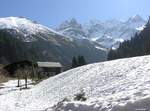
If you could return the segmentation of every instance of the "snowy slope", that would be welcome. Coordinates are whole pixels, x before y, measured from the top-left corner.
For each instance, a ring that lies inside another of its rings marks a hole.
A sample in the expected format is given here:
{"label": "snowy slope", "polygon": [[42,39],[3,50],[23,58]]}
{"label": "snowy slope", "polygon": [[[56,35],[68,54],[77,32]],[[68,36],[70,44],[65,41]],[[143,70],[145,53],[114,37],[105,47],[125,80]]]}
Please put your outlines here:
{"label": "snowy slope", "polygon": [[[35,35],[41,33],[49,34],[54,35],[59,34],[60,36],[60,34],[53,30],[47,27],[37,23],[36,21],[32,21],[29,19],[21,17],[8,17],[4,18],[0,18],[0,29],[11,29],[16,30],[17,33],[20,33],[25,36],[21,36],[24,37],[23,40],[23,41],[27,42],[31,42],[36,40],[33,35]],[[47,40],[49,39],[45,37],[41,37],[41,39]]]}
{"label": "snowy slope", "polygon": [[[84,103],[78,102],[66,103],[66,105],[60,108],[65,109],[68,107],[72,108],[72,111],[84,111],[81,108],[85,107],[86,109],[93,108],[90,110],[84,110],[87,111],[136,111],[136,108],[147,108],[143,111],[149,111],[150,109],[150,61],[150,56],[145,56],[141,57],[137,57],[133,58],[123,59],[112,61],[92,64],[70,70],[59,75],[45,80],[36,86],[32,89],[28,91],[19,91],[4,95],[0,96],[0,111],[23,111],[40,110],[45,109],[51,106],[66,97],[71,99],[75,93],[76,95],[83,88],[86,93],[86,97],[89,99]],[[71,105],[75,107],[75,109],[69,106]],[[68,111],[67,109],[63,111]]]}
{"label": "snowy slope", "polygon": [[57,32],[47,27],[37,23],[36,21],[32,21],[29,19],[22,17],[8,17],[4,18],[0,18],[0,28],[3,29],[7,28],[10,29],[14,28],[18,29],[23,30],[31,34],[41,31],[46,31],[48,30],[54,33],[58,33]]}

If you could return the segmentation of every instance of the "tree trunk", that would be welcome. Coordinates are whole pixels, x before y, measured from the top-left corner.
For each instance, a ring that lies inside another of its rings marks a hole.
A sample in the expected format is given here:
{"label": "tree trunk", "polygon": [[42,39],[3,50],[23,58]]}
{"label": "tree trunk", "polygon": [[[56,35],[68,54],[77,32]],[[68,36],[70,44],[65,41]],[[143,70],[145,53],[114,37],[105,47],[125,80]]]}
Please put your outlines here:
{"label": "tree trunk", "polygon": [[27,90],[27,77],[25,77],[25,87]]}
{"label": "tree trunk", "polygon": [[35,68],[33,62],[32,65],[32,74],[33,72],[32,76],[32,80],[35,78],[36,74]]}
{"label": "tree trunk", "polygon": [[20,87],[20,78],[18,76],[18,83],[17,87]]}

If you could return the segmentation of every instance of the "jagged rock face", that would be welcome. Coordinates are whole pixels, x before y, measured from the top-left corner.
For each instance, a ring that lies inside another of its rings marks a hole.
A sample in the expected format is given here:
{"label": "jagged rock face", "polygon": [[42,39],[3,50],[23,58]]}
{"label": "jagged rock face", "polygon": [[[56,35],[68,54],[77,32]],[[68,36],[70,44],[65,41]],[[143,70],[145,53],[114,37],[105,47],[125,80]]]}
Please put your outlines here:
{"label": "jagged rock face", "polygon": [[81,24],[80,24],[75,20],[77,19],[72,18],[74,19],[69,20],[71,21],[66,21],[62,23],[59,27],[56,28],[56,32],[57,31],[62,34],[66,36],[71,37],[77,39],[84,39],[88,37],[88,32],[87,34],[86,29],[85,31]]}
{"label": "jagged rock face", "polygon": [[56,30],[62,34],[73,38],[84,39],[86,38],[87,39],[98,42],[98,43],[107,48],[115,47],[116,49],[119,45],[121,41],[122,42],[131,38],[135,33],[140,31],[143,30],[144,26],[146,22],[143,18],[138,15],[134,15],[136,16],[131,17],[126,21],[122,21],[114,19],[112,20],[101,22],[103,21],[97,20],[91,20],[88,22],[84,24],[82,24],[78,23],[75,19],[69,20],[71,21],[66,21],[56,28]]}
{"label": "jagged rock face", "polygon": [[[33,52],[32,56],[34,56],[35,60],[42,61],[58,61],[67,66],[71,64],[72,58],[74,56],[81,55],[85,56],[86,59],[88,63],[99,62],[97,61],[102,61],[106,60],[106,50],[103,48],[98,44],[89,40],[79,40],[74,38],[74,39],[67,37],[49,28],[25,18],[15,17],[9,17],[5,18],[0,18],[0,31],[2,30],[6,33],[15,38],[19,40],[25,44],[26,50],[25,52],[28,53],[28,51],[32,53]],[[80,25],[76,25],[76,21],[72,19],[71,24],[72,26],[73,24],[75,28],[79,28],[80,30],[81,26]],[[1,57],[4,57],[4,55],[1,55]],[[29,55],[31,56],[31,54],[26,54]],[[32,52],[30,51],[31,49],[32,51]],[[36,54],[36,58],[35,56]]]}

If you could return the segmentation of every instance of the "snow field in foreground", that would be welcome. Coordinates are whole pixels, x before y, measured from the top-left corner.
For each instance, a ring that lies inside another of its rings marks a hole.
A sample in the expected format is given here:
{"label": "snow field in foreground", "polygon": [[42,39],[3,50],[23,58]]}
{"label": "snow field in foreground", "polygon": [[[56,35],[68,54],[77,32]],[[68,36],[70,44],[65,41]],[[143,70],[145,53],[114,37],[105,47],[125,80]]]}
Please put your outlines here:
{"label": "snow field in foreground", "polygon": [[[29,90],[25,91],[16,91],[9,94],[4,95],[0,96],[0,105],[1,111],[21,111],[42,110],[46,109],[60,101],[66,97],[71,100],[82,88],[86,92],[87,102],[73,102],[75,101],[68,102],[64,102],[62,106],[57,106],[61,109],[65,111],[96,111],[137,111],[135,110],[149,111],[150,109],[150,56],[142,56],[144,57],[139,57],[123,59],[118,60],[92,64],[73,69],[51,78],[45,80],[36,86]],[[68,106],[71,109],[67,110]]]}

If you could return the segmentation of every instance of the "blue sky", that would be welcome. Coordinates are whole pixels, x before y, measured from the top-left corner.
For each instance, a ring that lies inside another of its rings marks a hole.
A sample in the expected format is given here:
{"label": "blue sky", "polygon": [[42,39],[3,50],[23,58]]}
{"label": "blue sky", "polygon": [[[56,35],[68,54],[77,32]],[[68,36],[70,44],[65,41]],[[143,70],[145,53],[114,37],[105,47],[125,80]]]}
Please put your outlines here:
{"label": "blue sky", "polygon": [[145,18],[149,16],[150,14],[150,0],[0,0],[1,4],[0,9],[0,17],[15,16],[21,16],[29,18],[47,26],[51,27],[55,26],[59,24],[63,21],[68,19],[75,18],[79,21],[81,22],[85,22],[89,20],[89,19],[93,19],[108,20],[113,18],[125,20],[129,17],[135,14],[139,14]]}

